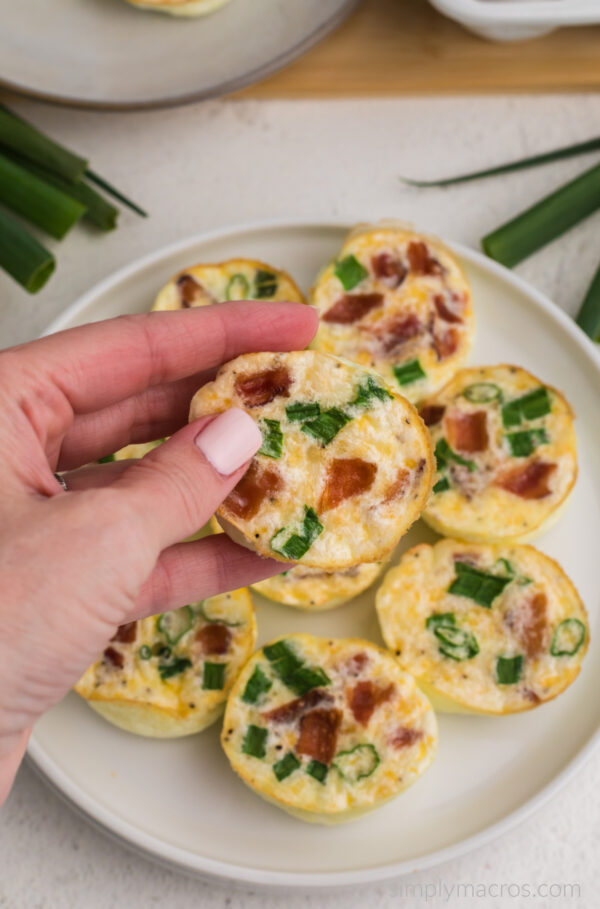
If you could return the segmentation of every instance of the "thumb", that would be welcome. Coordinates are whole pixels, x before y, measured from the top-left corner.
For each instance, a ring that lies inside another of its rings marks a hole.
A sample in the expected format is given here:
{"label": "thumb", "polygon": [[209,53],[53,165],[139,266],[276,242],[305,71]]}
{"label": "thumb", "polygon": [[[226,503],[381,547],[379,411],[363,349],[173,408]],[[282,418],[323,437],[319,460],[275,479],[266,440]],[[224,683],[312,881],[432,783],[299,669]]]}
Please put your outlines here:
{"label": "thumb", "polygon": [[113,485],[137,514],[142,516],[146,529],[152,531],[159,550],[185,539],[203,526],[242,477],[262,443],[261,433],[255,421],[244,411],[238,408],[232,408],[214,417],[205,417],[195,421],[176,433],[164,443],[151,451],[122,474]]}

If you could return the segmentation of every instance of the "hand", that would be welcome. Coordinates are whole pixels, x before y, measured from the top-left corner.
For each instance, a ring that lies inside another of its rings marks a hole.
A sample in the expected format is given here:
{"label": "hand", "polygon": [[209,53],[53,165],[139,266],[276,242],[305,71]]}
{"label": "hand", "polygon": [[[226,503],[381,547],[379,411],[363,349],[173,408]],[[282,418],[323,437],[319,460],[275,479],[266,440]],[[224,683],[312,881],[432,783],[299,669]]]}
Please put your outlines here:
{"label": "hand", "polygon": [[[236,409],[186,425],[190,399],[221,363],[248,351],[301,349],[313,338],[317,320],[313,310],[300,304],[236,302],[185,311],[125,317],[74,329],[0,353],[0,577],[0,802],[7,795],[34,722],[72,687],[121,624],[260,580],[281,571],[279,563],[265,560],[220,535],[193,542],[178,542],[198,531],[241,478],[262,440],[253,419]],[[172,437],[138,461],[121,461],[75,470],[128,444],[144,442],[167,436]],[[53,471],[66,471],[67,492],[58,484]]]}

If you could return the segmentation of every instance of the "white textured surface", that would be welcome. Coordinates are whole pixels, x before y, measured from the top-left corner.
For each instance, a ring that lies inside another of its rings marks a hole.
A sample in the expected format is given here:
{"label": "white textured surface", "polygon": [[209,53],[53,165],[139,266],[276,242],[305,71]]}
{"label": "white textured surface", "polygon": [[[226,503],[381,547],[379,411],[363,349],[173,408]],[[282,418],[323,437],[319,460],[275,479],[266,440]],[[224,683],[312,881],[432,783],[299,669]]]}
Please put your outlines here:
{"label": "white textured surface", "polygon": [[[421,191],[404,188],[396,181],[399,173],[428,176],[459,171],[590,137],[600,121],[600,96],[562,97],[266,103],[214,103],[175,111],[128,115],[83,114],[15,101],[19,110],[79,150],[92,154],[95,168],[146,207],[152,214],[146,222],[124,213],[119,231],[98,239],[81,228],[60,245],[57,273],[40,296],[29,298],[5,276],[0,274],[0,338],[2,346],[33,338],[67,304],[112,270],[159,246],[203,229],[262,218],[401,217],[453,239],[476,245],[480,236],[592,162],[589,158],[456,188]],[[597,754],[553,802],[512,833],[466,857],[395,884],[339,895],[285,895],[285,907],[315,909],[411,906],[477,906],[504,909],[515,907],[594,907],[598,904],[600,839],[600,758]],[[12,909],[103,909],[159,905],[220,907],[233,904],[255,909],[283,905],[282,895],[256,894],[199,883],[152,865],[110,841],[78,818],[24,768],[0,817],[0,906]],[[574,314],[597,265],[599,214],[521,266],[518,271]],[[532,896],[540,885],[574,885],[571,891],[547,890]]]}

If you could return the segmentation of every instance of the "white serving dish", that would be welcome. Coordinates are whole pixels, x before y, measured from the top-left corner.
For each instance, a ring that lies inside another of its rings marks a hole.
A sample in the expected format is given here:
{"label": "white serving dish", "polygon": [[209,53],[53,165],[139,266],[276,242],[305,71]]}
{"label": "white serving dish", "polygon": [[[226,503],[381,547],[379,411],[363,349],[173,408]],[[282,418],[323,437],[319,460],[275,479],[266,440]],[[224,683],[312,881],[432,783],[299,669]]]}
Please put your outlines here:
{"label": "white serving dish", "polygon": [[513,41],[531,38],[547,33],[558,27],[567,26],[596,24],[600,23],[600,0],[430,0],[433,6],[448,17],[457,21],[474,33],[493,41]]}

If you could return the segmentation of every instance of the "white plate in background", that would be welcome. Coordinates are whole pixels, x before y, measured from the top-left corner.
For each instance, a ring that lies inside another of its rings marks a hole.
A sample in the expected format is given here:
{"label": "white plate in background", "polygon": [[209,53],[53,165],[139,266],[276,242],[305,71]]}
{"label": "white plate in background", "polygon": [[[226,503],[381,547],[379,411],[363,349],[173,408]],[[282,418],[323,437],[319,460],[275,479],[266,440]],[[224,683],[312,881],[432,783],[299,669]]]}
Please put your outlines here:
{"label": "white plate in background", "polygon": [[[472,283],[478,325],[471,363],[515,362],[564,391],[576,410],[581,472],[566,516],[536,545],[561,562],[581,593],[591,616],[591,646],[580,677],[560,698],[534,711],[507,717],[440,716],[440,748],[432,768],[407,793],[356,822],[333,828],[306,824],[265,803],[234,776],[219,746],[219,723],[203,734],[169,742],[138,738],[106,723],[72,693],[37,723],[29,747],[29,757],[52,785],[101,827],[148,856],[197,874],[251,884],[293,887],[347,886],[383,880],[442,862],[478,846],[511,827],[548,799],[572,776],[600,739],[600,649],[598,626],[600,595],[597,580],[597,542],[600,537],[600,424],[597,418],[600,387],[600,358],[591,343],[564,313],[515,275],[468,248],[453,245]],[[52,331],[111,316],[148,310],[157,291],[174,272],[197,261],[216,261],[236,255],[257,258],[289,270],[304,289],[308,289],[319,267],[338,251],[347,227],[340,224],[278,223],[223,230],[190,239],[145,257],[98,285],[52,324]],[[350,604],[322,614],[305,613],[256,597],[260,642],[291,631],[309,631],[319,635],[363,636],[379,642],[372,590]],[[399,551],[435,535],[419,522],[400,544]]]}

